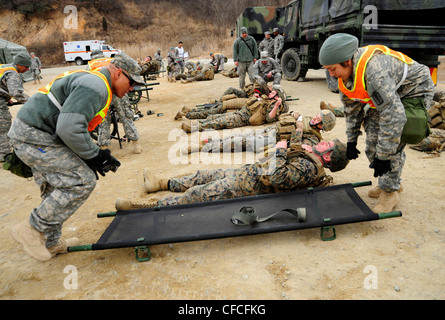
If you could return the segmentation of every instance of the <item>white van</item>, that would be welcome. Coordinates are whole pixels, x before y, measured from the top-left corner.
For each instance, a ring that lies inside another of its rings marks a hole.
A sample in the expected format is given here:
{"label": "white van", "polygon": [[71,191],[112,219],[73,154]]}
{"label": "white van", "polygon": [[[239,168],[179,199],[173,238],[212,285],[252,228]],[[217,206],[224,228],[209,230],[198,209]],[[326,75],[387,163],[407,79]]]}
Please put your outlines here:
{"label": "white van", "polygon": [[65,42],[63,43],[64,49],[65,61],[70,62],[74,62],[79,66],[86,63],[87,61],[91,60],[91,52],[95,50],[101,50],[106,57],[112,57],[121,51],[114,48],[100,40],[88,40],[84,41],[77,41]]}

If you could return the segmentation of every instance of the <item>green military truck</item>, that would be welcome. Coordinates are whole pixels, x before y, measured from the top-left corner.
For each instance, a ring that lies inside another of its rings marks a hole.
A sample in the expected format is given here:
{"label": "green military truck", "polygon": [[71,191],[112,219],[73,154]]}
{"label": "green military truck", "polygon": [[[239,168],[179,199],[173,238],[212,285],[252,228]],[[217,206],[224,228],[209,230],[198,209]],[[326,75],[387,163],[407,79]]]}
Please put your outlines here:
{"label": "green military truck", "polygon": [[[417,61],[430,67],[433,80],[437,84],[437,70],[439,63],[439,56],[445,54],[445,1],[441,0],[415,1],[389,0],[385,1],[373,0],[293,0],[285,8],[275,7],[276,17],[268,19],[284,34],[285,44],[281,60],[283,75],[287,80],[295,80],[306,75],[307,69],[319,69],[318,52],[326,38],[335,33],[343,32],[355,35],[360,41],[360,46],[375,44],[381,44],[406,54]],[[252,16],[245,16],[250,12],[256,11],[246,9],[237,21],[237,30],[244,25],[248,27],[262,24],[261,19],[256,19]],[[337,92],[336,79],[330,79],[327,72],[327,79],[330,89]],[[257,26],[256,30],[265,31],[265,27],[261,28]],[[270,32],[272,27],[267,26]]]}

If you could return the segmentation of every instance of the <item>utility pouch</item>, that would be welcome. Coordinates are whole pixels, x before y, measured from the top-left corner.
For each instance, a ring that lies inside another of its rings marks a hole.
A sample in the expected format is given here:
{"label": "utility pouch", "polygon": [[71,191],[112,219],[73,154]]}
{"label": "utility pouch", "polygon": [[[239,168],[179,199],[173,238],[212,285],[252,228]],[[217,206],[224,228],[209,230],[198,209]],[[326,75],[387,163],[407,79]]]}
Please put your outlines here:
{"label": "utility pouch", "polygon": [[14,152],[7,154],[4,158],[3,169],[7,170],[16,175],[20,177],[27,178],[29,178],[33,176],[32,169],[21,160]]}
{"label": "utility pouch", "polygon": [[402,102],[405,108],[405,112],[407,121],[403,129],[401,139],[401,143],[413,144],[417,144],[425,138],[429,136],[430,132],[428,121],[429,117],[422,98],[410,98],[408,99],[402,99]]}

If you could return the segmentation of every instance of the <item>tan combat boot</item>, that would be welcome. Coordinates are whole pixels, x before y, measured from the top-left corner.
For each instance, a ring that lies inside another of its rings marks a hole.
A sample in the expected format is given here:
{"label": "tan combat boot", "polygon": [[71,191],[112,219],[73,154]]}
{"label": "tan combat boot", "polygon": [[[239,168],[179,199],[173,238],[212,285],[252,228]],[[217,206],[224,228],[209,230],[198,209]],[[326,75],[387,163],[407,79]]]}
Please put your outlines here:
{"label": "tan combat boot", "polygon": [[59,240],[57,244],[49,248],[48,249],[48,250],[53,257],[58,254],[68,253],[67,248],[70,247],[74,246],[78,246],[80,243],[79,239],[76,237],[72,237],[74,238],[69,238],[65,240],[61,239]]}
{"label": "tan combat boot", "polygon": [[168,187],[168,179],[160,179],[153,175],[149,172],[149,168],[144,168],[144,179],[145,189],[147,193],[151,193],[159,191],[164,191],[169,190]]}
{"label": "tan combat boot", "polygon": [[[382,191],[379,186],[376,186],[372,188],[368,191],[368,196],[371,198],[379,198]],[[403,187],[401,183],[400,185],[400,189],[397,192],[399,193],[403,191]]]}
{"label": "tan combat boot", "polygon": [[190,109],[184,106],[181,111],[178,112],[175,117],[174,120],[180,120],[184,117],[186,117],[186,115],[189,111],[190,113]]}
{"label": "tan combat boot", "polygon": [[320,109],[323,110],[329,110],[333,112],[334,112],[335,109],[336,108],[329,103],[324,102],[326,101],[321,101],[320,104]]}
{"label": "tan combat boot", "polygon": [[393,192],[389,193],[382,190],[377,205],[373,208],[373,212],[378,214],[379,213],[385,213],[392,212],[397,205],[400,201],[400,197],[398,192]]}
{"label": "tan combat boot", "polygon": [[137,140],[133,140],[132,142],[133,148],[133,153],[138,154],[140,154],[142,152],[142,148],[138,142]]}
{"label": "tan combat boot", "polygon": [[139,204],[132,201],[131,200],[120,197],[116,199],[115,206],[116,210],[124,211],[128,210],[139,209],[147,208],[151,208],[156,206],[156,204]]}
{"label": "tan combat boot", "polygon": [[21,243],[25,251],[30,255],[36,259],[40,261],[49,261],[52,257],[51,253],[48,250],[45,245],[44,237],[43,233],[40,232],[31,226],[28,219],[15,226],[11,230],[11,235],[17,242]]}
{"label": "tan combat boot", "polygon": [[183,118],[182,116],[182,125],[181,127],[185,132],[190,133],[191,133],[193,129],[194,133],[196,131],[202,131],[201,125],[198,121],[198,125],[196,127],[196,123],[193,123],[192,125],[192,120],[188,119],[184,116]]}
{"label": "tan combat boot", "polygon": [[199,141],[199,143],[198,144],[192,143],[188,144],[180,149],[182,155],[189,154],[195,152],[199,152],[207,142],[206,140],[202,140],[204,141]]}

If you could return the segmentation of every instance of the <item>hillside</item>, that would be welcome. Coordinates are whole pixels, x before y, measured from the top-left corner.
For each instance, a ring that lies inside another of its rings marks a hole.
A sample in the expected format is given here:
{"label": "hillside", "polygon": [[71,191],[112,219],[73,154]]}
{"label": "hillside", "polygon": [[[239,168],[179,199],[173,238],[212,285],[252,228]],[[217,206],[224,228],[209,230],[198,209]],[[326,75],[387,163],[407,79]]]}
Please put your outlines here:
{"label": "hillside", "polygon": [[[210,51],[218,51],[230,56],[233,39],[230,34],[236,19],[245,7],[271,4],[271,0],[231,0],[227,6],[227,1],[220,0],[208,1],[204,0],[190,1],[164,0],[155,2],[144,0],[95,0],[91,1],[53,0],[43,0],[38,2],[27,0],[14,0],[8,3],[2,3],[0,9],[0,20],[5,23],[0,24],[0,38],[24,45],[31,51],[35,51],[45,65],[59,64],[64,61],[62,47],[64,41],[95,39],[105,40],[111,45],[124,51],[137,59],[141,59],[147,55],[153,55],[159,47],[165,57],[169,48],[177,45],[178,41],[183,41],[184,47],[192,57],[208,55]],[[285,5],[288,1],[272,1],[277,5]],[[68,6],[74,4],[74,10]]]}

